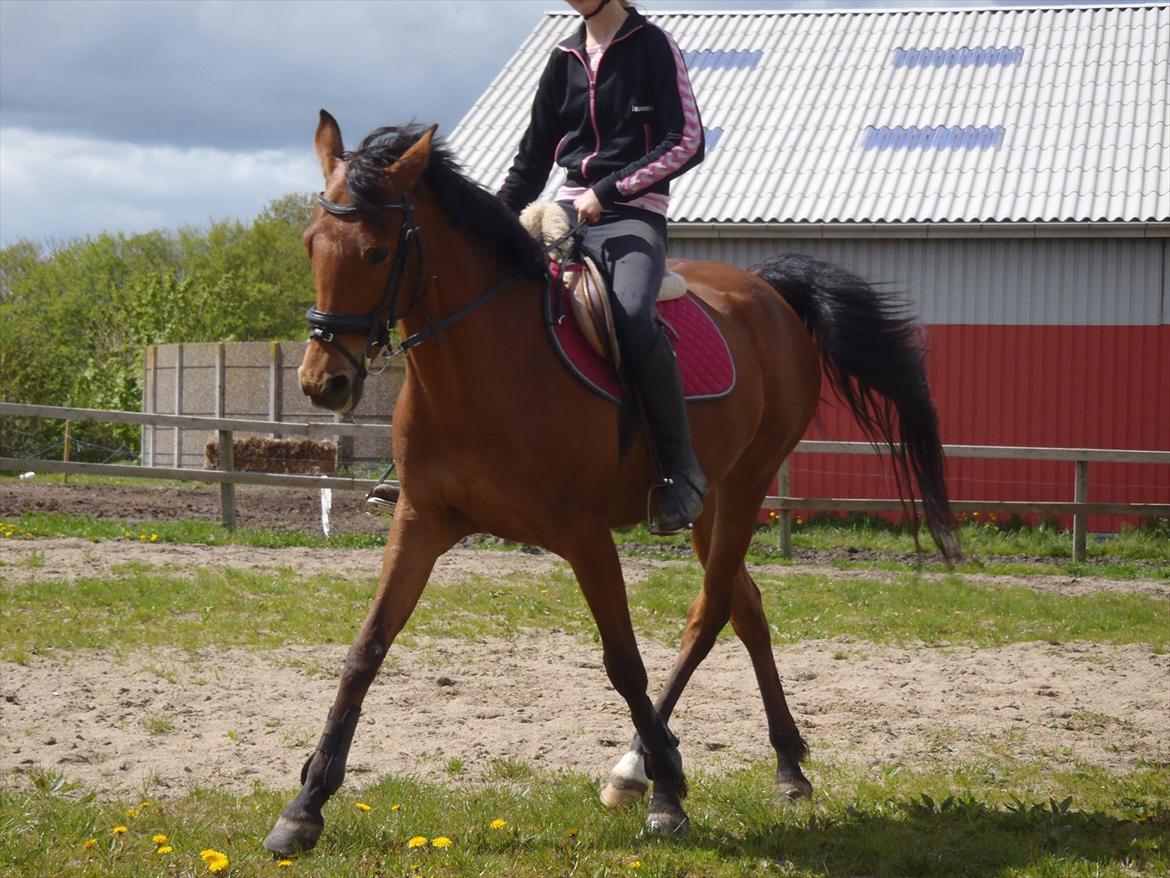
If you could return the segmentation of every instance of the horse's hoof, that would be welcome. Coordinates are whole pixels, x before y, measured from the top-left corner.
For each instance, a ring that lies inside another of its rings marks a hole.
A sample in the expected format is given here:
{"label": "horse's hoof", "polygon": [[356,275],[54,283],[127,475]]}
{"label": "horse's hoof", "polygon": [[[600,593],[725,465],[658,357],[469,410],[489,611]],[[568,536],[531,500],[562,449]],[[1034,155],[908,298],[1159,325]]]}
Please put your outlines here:
{"label": "horse's hoof", "polygon": [[602,788],[600,792],[600,800],[608,809],[621,810],[632,806],[641,801],[648,789],[646,785],[629,784],[625,782],[616,785],[611,778]]}
{"label": "horse's hoof", "polygon": [[639,748],[627,751],[611,771],[608,780],[601,790],[600,797],[603,804],[610,809],[623,809],[640,802],[649,788],[649,780],[645,768],[645,759]]}
{"label": "horse's hoof", "polygon": [[647,815],[645,825],[648,833],[663,836],[681,836],[686,834],[689,828],[689,820],[683,809],[676,807],[664,807],[651,810]]}
{"label": "horse's hoof", "polygon": [[310,850],[314,847],[323,829],[324,823],[322,819],[316,822],[309,819],[295,820],[281,815],[263,843],[264,847],[275,854],[290,855]]}
{"label": "horse's hoof", "polygon": [[778,776],[775,783],[776,790],[775,794],[778,801],[782,803],[793,802],[803,798],[808,798],[812,796],[813,788],[810,782],[802,775],[794,775]]}

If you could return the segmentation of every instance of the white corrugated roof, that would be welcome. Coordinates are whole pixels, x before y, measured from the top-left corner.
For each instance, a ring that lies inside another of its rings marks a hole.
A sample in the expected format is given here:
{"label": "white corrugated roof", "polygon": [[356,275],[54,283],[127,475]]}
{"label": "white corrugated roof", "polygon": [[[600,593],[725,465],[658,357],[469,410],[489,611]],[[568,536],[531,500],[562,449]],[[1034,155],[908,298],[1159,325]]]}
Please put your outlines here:
{"label": "white corrugated roof", "polygon": [[[819,223],[1170,222],[1170,4],[983,9],[648,13],[647,17],[670,32],[686,55],[710,144],[705,163],[673,184],[671,218],[677,222]],[[527,120],[536,83],[552,45],[577,27],[578,17],[550,12],[451,134],[450,142],[471,176],[493,189],[501,184]]]}

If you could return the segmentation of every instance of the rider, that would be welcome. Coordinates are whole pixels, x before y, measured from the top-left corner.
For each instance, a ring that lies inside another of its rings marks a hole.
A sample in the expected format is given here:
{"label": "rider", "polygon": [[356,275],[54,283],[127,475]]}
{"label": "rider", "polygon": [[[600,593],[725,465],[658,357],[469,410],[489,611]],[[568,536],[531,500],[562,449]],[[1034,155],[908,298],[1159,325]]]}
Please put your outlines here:
{"label": "rider", "polygon": [[554,196],[573,222],[585,221],[584,244],[603,259],[612,279],[615,327],[643,404],[668,483],[659,496],[657,521],[651,523],[656,532],[671,533],[686,529],[700,515],[708,483],[694,454],[682,386],[674,354],[654,307],[665,269],[669,181],[699,163],[704,157],[703,129],[682,55],[672,38],[624,0],[566,0],[585,20],[575,34],[554,47],[539,82],[529,125],[499,196],[516,213],[540,195],[554,161],[567,171],[567,180]]}
{"label": "rider", "polygon": [[[651,527],[657,533],[674,533],[688,528],[701,513],[708,484],[694,453],[681,380],[671,345],[657,318],[655,303],[664,273],[670,180],[701,162],[704,156],[704,133],[682,55],[669,34],[646,20],[627,0],[565,0],[585,20],[575,34],[554,47],[539,82],[529,123],[499,197],[517,213],[541,194],[554,161],[567,171],[567,180],[554,196],[573,223],[585,221],[584,244],[603,259],[612,279],[615,327],[649,421],[666,480]],[[370,492],[370,503],[390,507],[397,491],[383,483]]]}

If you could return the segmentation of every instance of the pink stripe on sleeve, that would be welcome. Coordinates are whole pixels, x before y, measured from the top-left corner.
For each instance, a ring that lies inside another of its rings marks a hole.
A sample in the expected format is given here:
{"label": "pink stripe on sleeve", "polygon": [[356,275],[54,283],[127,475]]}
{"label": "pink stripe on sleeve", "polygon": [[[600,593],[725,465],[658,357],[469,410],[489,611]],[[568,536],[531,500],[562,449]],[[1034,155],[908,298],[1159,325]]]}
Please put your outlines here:
{"label": "pink stripe on sleeve", "polygon": [[698,150],[702,132],[698,109],[691,87],[682,55],[674,41],[669,35],[663,32],[671,49],[676,64],[676,82],[684,117],[683,133],[679,143],[657,160],[642,168],[630,176],[618,181],[617,188],[622,195],[628,195],[650,186],[680,169]]}

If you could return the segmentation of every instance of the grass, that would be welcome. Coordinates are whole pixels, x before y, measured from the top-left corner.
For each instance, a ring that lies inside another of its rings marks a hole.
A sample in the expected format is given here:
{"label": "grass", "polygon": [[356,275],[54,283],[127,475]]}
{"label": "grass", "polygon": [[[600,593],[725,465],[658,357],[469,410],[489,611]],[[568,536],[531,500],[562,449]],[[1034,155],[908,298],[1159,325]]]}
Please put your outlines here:
{"label": "grass", "polygon": [[[200,568],[184,574],[128,570],[122,575],[79,580],[0,581],[0,627],[5,631],[0,657],[18,661],[55,651],[105,648],[121,653],[162,646],[191,650],[232,647],[271,648],[292,644],[350,643],[368,609],[375,587],[374,578],[351,580],[329,575],[306,576],[286,568],[263,572]],[[819,638],[847,637],[881,644],[995,646],[1024,641],[1087,641],[1112,644],[1145,643],[1158,652],[1170,649],[1170,606],[1164,601],[1138,594],[1102,592],[1073,596],[967,581],[960,575],[928,580],[904,573],[878,578],[852,579],[816,573],[757,577],[776,644]],[[527,630],[560,629],[592,642],[597,630],[567,565],[542,576],[516,573],[502,578],[477,575],[427,589],[402,638],[408,644],[416,636],[460,638],[515,635]],[[631,613],[640,637],[676,644],[689,605],[701,582],[696,568],[688,564],[670,564],[651,570],[647,578],[629,585]]]}
{"label": "grass", "polygon": [[[968,522],[959,528],[960,539],[969,558],[956,571],[1001,574],[1058,574],[1126,579],[1142,578],[1170,580],[1170,522],[1153,519],[1140,528],[1131,528],[1088,541],[1088,562],[1073,562],[1071,534],[1047,524],[1026,527],[1010,523]],[[288,547],[379,548],[384,544],[384,534],[339,534],[329,537],[316,533],[246,529],[228,531],[216,522],[187,520],[178,522],[120,521],[54,513],[26,513],[16,519],[0,521],[0,536],[27,538],[68,536],[97,541],[123,539],[169,543],[190,543],[278,548]],[[878,568],[904,568],[914,552],[913,540],[905,529],[878,519],[856,516],[845,518],[822,518],[794,527],[793,543],[796,553],[816,553],[831,556],[835,563]],[[614,532],[624,554],[690,556],[688,537],[654,537],[643,525]],[[756,564],[790,563],[780,555],[777,529],[763,526],[756,531],[747,559]],[[946,567],[926,557],[922,569],[940,571]],[[860,560],[873,553],[891,556],[880,560]],[[923,548],[932,549],[929,539],[924,537]],[[508,547],[492,541],[491,548]]]}
{"label": "grass", "polygon": [[[109,800],[48,775],[37,775],[31,789],[0,791],[0,872],[24,876],[122,876],[207,874],[198,853],[208,847],[228,855],[231,875],[374,876],[425,875],[446,876],[644,875],[649,876],[833,875],[934,876],[1121,876],[1166,874],[1170,867],[1170,788],[1166,766],[1147,766],[1119,775],[1088,768],[1055,773],[1046,765],[998,760],[924,771],[864,770],[845,765],[812,763],[809,771],[820,788],[813,800],[783,807],[771,800],[770,769],[765,765],[722,777],[695,775],[687,805],[693,826],[685,838],[666,840],[641,837],[642,807],[623,813],[606,812],[597,802],[595,781],[582,775],[510,772],[498,782],[455,788],[390,777],[361,789],[346,789],[326,807],[326,829],[318,848],[280,869],[259,843],[291,793],[260,788],[242,797],[205,789],[144,805],[138,797]],[[414,836],[451,838],[450,848],[406,846]],[[174,851],[159,856],[152,836],[164,833]],[[128,826],[125,835],[110,835],[115,825]]]}

